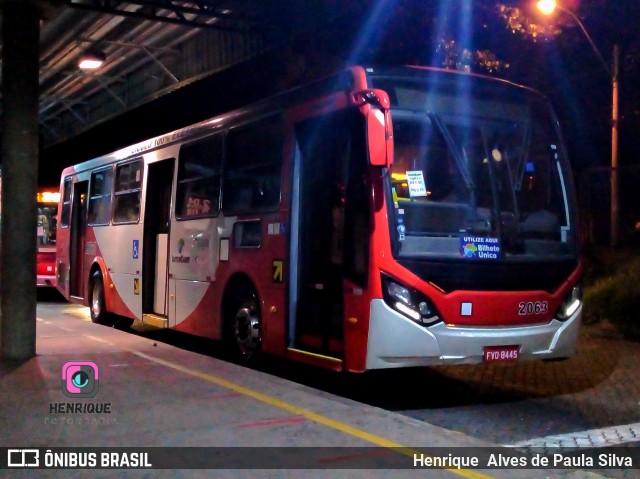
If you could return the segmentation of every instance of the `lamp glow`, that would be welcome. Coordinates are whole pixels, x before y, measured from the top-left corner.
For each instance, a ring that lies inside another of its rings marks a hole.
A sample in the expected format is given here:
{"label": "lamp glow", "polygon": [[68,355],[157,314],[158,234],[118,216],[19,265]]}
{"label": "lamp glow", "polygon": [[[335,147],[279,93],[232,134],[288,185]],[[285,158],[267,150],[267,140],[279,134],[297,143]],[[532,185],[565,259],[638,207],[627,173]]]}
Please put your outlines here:
{"label": "lamp glow", "polygon": [[60,198],[60,193],[56,191],[44,191],[42,192],[38,192],[37,195],[37,202],[44,203],[58,203]]}
{"label": "lamp glow", "polygon": [[79,68],[89,70],[95,69],[99,68],[102,64],[104,62],[97,60],[85,60],[87,59],[83,60],[79,63]]}
{"label": "lamp glow", "polygon": [[545,15],[549,15],[553,13],[557,7],[557,4],[555,0],[539,0],[536,4],[536,8],[542,13]]}
{"label": "lamp glow", "polygon": [[78,66],[80,69],[87,70],[94,70],[98,68],[103,64],[106,59],[106,55],[101,52],[85,52],[85,54],[79,59]]}

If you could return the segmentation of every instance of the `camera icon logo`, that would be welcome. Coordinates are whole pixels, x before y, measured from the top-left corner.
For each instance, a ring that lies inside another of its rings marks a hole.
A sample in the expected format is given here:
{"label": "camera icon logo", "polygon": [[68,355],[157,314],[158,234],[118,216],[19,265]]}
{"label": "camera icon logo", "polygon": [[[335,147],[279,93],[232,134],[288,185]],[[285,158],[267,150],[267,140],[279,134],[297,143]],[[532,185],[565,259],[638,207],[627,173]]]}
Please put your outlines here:
{"label": "camera icon logo", "polygon": [[91,398],[96,396],[98,392],[99,380],[98,365],[91,361],[67,361],[62,368],[62,390],[64,395],[70,398]]}

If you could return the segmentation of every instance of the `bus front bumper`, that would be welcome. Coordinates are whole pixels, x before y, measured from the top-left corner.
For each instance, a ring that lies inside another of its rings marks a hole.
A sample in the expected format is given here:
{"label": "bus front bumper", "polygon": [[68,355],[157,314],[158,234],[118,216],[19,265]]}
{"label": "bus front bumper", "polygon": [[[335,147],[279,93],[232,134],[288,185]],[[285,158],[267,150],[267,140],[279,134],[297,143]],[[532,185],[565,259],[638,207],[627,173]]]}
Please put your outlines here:
{"label": "bus front bumper", "polygon": [[554,319],[546,324],[518,326],[488,327],[449,326],[441,322],[427,328],[418,324],[392,309],[381,299],[371,301],[368,346],[367,350],[366,369],[378,369],[452,364],[476,364],[484,362],[484,348],[490,346],[519,345],[519,360],[567,358],[574,354],[582,316],[582,305],[567,320],[562,322]]}

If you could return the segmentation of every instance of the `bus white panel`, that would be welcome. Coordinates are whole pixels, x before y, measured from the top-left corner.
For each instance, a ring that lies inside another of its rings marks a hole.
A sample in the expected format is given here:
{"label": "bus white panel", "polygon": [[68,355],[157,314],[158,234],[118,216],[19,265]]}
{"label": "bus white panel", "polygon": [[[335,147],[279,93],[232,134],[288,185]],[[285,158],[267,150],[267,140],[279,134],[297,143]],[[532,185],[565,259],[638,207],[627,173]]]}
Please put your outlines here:
{"label": "bus white panel", "polygon": [[210,284],[205,282],[175,280],[175,305],[176,311],[175,315],[176,321],[172,326],[174,326],[182,322],[192,314],[204,296]]}
{"label": "bus white panel", "polygon": [[168,313],[168,326],[173,328],[176,324],[176,298],[175,294],[176,288],[176,283],[174,279],[169,278],[168,283],[168,296],[167,303]]}
{"label": "bus white panel", "polygon": [[[111,278],[116,290],[126,305],[134,315],[136,319],[142,319],[142,313],[141,288],[136,290],[134,283],[136,279],[140,284],[143,287],[140,275],[136,275],[125,273],[111,272]],[[104,286],[107,288],[110,286],[106,285]]]}
{"label": "bus white panel", "polygon": [[512,345],[520,345],[520,359],[547,359],[568,357],[574,353],[582,312],[582,306],[565,322],[553,320],[547,324],[505,327],[476,327],[448,326],[441,322],[428,328],[419,325],[387,306],[383,300],[373,300],[370,309],[371,314],[366,369],[373,369],[420,366],[440,364],[474,364],[483,362],[483,348],[487,346]]}
{"label": "bus white panel", "polygon": [[370,321],[366,365],[366,369],[377,369],[422,366],[443,364],[440,358],[440,349],[437,339],[433,333],[387,306],[383,300],[372,300],[370,310]]}
{"label": "bus white panel", "polygon": [[167,264],[168,242],[168,234],[158,234],[156,238],[156,248],[154,297],[154,312],[158,314],[165,315],[167,314],[166,300],[167,280]]}
{"label": "bus white panel", "polygon": [[143,246],[142,242],[143,233],[142,224],[129,224],[110,227],[97,227],[93,229],[100,252],[111,272],[134,274],[141,274],[142,270],[142,250]]}
{"label": "bus white panel", "polygon": [[184,221],[174,221],[172,225],[170,244],[170,272],[173,278],[178,280],[211,281],[215,280],[215,272],[218,265],[219,251],[219,237],[216,225],[216,219],[199,219]]}

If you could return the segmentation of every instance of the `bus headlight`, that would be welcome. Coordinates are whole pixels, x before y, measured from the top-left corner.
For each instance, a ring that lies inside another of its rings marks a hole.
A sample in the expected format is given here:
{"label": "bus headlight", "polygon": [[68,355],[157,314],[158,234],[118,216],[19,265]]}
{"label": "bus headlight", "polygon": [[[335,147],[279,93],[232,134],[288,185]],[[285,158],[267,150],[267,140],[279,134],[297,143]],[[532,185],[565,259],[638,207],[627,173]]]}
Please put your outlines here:
{"label": "bus headlight", "polygon": [[569,292],[560,305],[556,314],[556,318],[561,321],[567,320],[580,306],[582,302],[582,285],[577,285]]}
{"label": "bus headlight", "polygon": [[382,276],[383,294],[385,302],[392,308],[406,316],[421,325],[431,325],[441,320],[432,302],[423,294],[414,289],[407,288],[384,274]]}
{"label": "bus headlight", "polygon": [[394,299],[401,302],[403,304],[408,305],[412,305],[411,296],[408,289],[392,281],[388,281],[386,289],[388,294]]}

